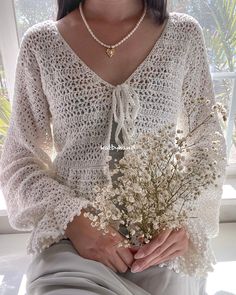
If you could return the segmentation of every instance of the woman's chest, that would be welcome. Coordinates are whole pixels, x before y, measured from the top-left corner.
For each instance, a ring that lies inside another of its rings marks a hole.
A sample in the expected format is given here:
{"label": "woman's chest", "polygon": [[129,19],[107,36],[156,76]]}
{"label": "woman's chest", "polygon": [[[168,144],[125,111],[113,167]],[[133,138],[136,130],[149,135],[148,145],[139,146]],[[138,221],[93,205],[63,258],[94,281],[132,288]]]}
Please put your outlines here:
{"label": "woman's chest", "polygon": [[[75,128],[77,122],[80,122],[79,126],[85,128],[88,126],[88,120],[92,120],[95,126],[101,123],[102,118],[108,118],[114,102],[114,95],[120,95],[120,101],[117,101],[118,105],[122,100],[122,95],[125,96],[124,92],[117,93],[117,86],[113,86],[102,78],[81,60],[64,47],[57,44],[56,51],[53,47],[42,54],[39,61],[42,80],[43,88],[48,100],[53,122],[60,122],[62,126]],[[169,120],[173,121],[176,116],[180,101],[182,84],[184,76],[185,61],[186,55],[186,43],[184,40],[179,42],[173,42],[166,40],[163,44],[159,44],[122,84],[127,85],[133,90],[128,93],[132,98],[134,91],[139,99],[139,114],[135,123],[138,124],[140,118],[142,122],[146,120],[148,124],[156,124]]]}

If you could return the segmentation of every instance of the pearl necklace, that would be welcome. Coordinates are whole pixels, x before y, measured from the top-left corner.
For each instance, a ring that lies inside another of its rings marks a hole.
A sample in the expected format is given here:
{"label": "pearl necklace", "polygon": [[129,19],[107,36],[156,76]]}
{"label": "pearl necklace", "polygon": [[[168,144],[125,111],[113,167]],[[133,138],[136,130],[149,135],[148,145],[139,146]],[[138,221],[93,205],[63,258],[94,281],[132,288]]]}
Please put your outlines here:
{"label": "pearl necklace", "polygon": [[106,48],[106,53],[110,58],[114,55],[115,51],[115,48],[122,44],[124,42],[130,37],[132,36],[135,31],[136,31],[146,15],[147,7],[146,1],[144,1],[145,5],[143,13],[141,17],[136,25],[131,32],[122,39],[122,40],[115,44],[111,45],[106,44],[99,40],[94,34],[87,22],[83,13],[82,8],[82,2],[80,2],[79,7],[80,13],[84,23],[92,37],[100,44]]}

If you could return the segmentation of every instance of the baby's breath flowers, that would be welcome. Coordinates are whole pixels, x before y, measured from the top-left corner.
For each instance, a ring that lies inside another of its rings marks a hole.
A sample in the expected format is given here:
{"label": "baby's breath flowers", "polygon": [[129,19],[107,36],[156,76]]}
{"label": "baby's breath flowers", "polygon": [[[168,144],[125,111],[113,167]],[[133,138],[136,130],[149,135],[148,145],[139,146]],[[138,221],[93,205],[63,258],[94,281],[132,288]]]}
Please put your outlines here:
{"label": "baby's breath flowers", "polygon": [[[114,182],[110,182],[103,186],[94,186],[93,190],[96,196],[89,211],[84,214],[92,221],[92,226],[96,227],[105,234],[109,232],[109,225],[124,235],[125,239],[117,245],[127,247],[134,245],[140,245],[144,243],[149,243],[151,239],[163,229],[179,229],[188,218],[194,218],[194,210],[196,201],[201,195],[201,190],[214,183],[219,176],[216,168],[220,143],[219,139],[222,135],[218,132],[212,133],[212,140],[210,145],[204,145],[204,128],[206,124],[211,124],[219,111],[226,121],[226,112],[223,106],[218,103],[213,106],[207,116],[194,123],[192,117],[195,107],[199,107],[199,104],[209,104],[209,101],[203,98],[199,98],[192,105],[187,107],[188,111],[188,133],[184,134],[183,130],[177,129],[174,124],[168,124],[159,129],[156,134],[144,133],[140,134],[136,140],[134,149],[125,150],[123,158],[115,164],[115,168],[110,175],[121,174]],[[110,155],[107,161],[111,160]]]}

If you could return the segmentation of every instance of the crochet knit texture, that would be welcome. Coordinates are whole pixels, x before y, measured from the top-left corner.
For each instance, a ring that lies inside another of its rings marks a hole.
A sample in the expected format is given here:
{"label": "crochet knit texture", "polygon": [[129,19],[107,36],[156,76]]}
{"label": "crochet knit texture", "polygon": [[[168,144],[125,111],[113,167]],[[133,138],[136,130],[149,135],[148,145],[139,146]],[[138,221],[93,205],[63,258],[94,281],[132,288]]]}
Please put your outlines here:
{"label": "crochet knit texture", "polygon": [[[116,143],[121,144],[117,135],[121,133],[125,142],[129,142],[130,137],[145,132],[157,133],[158,129],[168,123],[174,123],[176,127],[187,130],[187,120],[184,109],[194,97],[208,97],[210,104],[199,108],[194,115],[193,127],[202,115],[208,115],[215,100],[213,86],[202,28],[196,19],[185,13],[170,12],[168,20],[161,35],[148,55],[123,84],[113,85],[104,80],[85,64],[64,39],[58,30],[55,21],[47,20],[34,25],[27,30],[22,39],[17,61],[15,85],[10,124],[1,155],[0,169],[0,184],[6,201],[9,220],[12,227],[18,230],[31,232],[27,247],[27,254],[38,253],[65,237],[66,225],[87,206],[94,196],[92,190],[93,184],[102,184],[109,180],[109,169],[106,162],[109,150],[100,148],[110,144],[113,115],[117,122]],[[225,174],[226,164],[226,143],[222,135],[221,149],[222,159],[216,159],[218,172],[222,177],[217,178],[218,186],[210,185],[199,200],[195,214],[198,218],[190,219],[187,225],[190,241],[189,249],[184,255],[161,264],[177,272],[200,276],[210,271],[215,260],[210,243],[211,238],[217,235],[220,202]],[[209,146],[212,134],[217,131],[223,134],[219,121],[206,126],[203,146]]]}

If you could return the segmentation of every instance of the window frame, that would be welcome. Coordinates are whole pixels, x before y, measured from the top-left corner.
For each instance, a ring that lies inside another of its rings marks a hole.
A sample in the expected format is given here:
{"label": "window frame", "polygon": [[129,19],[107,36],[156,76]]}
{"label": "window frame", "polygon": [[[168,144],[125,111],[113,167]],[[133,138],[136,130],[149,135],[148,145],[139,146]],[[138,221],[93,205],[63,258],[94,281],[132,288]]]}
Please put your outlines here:
{"label": "window frame", "polygon": [[[234,129],[234,123],[236,111],[236,72],[211,72],[211,73],[213,80],[231,79],[233,80],[232,87],[232,93],[230,98],[229,107],[228,105],[229,110],[226,127],[226,134],[227,154],[227,161],[229,161],[230,151],[231,151],[233,140],[232,142],[232,137]],[[232,176],[233,171],[236,177],[236,164],[230,164],[226,167],[228,167],[228,174],[229,172]]]}
{"label": "window frame", "polygon": [[6,80],[7,85],[7,89],[10,101],[12,101],[14,90],[15,71],[16,67],[17,56],[20,44],[20,41],[18,37],[16,17],[15,14],[14,4],[13,0],[2,0],[0,6],[1,6],[0,13],[0,50],[2,57]]}

